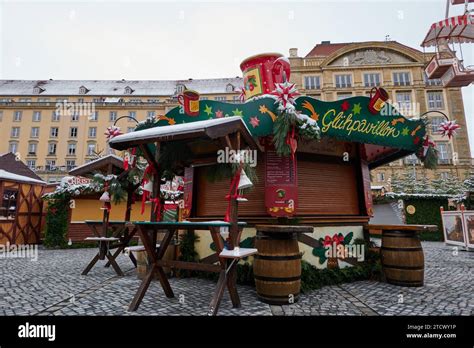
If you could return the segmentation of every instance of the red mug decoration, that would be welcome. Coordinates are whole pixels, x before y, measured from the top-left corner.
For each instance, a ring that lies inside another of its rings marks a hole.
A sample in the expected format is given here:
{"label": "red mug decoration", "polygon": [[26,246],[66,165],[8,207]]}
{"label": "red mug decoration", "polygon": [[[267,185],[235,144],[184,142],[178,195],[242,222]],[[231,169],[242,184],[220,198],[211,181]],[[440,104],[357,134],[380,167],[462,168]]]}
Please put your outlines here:
{"label": "red mug decoration", "polygon": [[[389,96],[386,90],[382,88],[373,87],[370,93],[370,99],[368,107],[369,111],[373,114],[377,114],[382,109],[385,104],[385,103],[389,98]],[[373,94],[374,89],[375,93]]]}
{"label": "red mug decoration", "polygon": [[282,83],[290,78],[290,63],[287,58],[278,53],[266,53],[254,56],[253,56],[246,59],[239,65],[243,73],[245,96],[248,99],[259,95],[271,93],[275,88],[275,83]]}
{"label": "red mug decoration", "polygon": [[182,94],[178,96],[178,100],[179,104],[183,106],[185,114],[189,116],[198,116],[199,114],[199,93],[195,91],[191,90],[185,90]]}

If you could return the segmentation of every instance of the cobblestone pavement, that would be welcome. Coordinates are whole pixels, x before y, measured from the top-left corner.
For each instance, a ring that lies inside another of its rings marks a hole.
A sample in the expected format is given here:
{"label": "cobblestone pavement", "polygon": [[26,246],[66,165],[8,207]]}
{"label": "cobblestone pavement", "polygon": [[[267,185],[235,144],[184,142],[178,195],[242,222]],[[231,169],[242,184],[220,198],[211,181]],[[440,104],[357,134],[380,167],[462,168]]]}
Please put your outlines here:
{"label": "cobblestone pavement", "polygon": [[[171,277],[170,282],[176,298],[166,298],[158,282],[153,281],[137,312],[127,312],[128,305],[140,283],[129,259],[124,254],[118,257],[118,263],[127,275],[118,278],[112,268],[103,268],[105,261],[100,261],[87,276],[79,275],[96,252],[96,248],[70,250],[39,250],[38,260],[0,258],[0,315],[206,315],[215,284],[211,281],[193,278],[181,279]],[[219,315],[399,315],[474,315],[474,252],[460,251],[453,256],[453,248],[440,243],[424,242],[425,258],[425,286],[421,288],[405,288],[372,281],[363,281],[327,287],[302,295],[298,303],[286,306],[272,306],[259,302],[252,287],[238,286],[242,307],[233,310],[227,292],[220,306]]]}

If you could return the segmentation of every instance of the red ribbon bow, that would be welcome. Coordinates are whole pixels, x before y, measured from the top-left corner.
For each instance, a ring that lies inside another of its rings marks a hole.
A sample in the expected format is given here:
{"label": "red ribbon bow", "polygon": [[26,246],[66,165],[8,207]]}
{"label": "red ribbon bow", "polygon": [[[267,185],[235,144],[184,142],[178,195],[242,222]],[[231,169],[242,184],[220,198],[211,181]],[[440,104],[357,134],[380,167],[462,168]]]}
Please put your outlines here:
{"label": "red ribbon bow", "polygon": [[224,221],[229,222],[230,222],[231,218],[230,219],[231,205],[231,200],[232,198],[236,199],[240,197],[238,193],[238,187],[240,179],[241,173],[241,169],[239,169],[235,174],[231,182],[230,187],[229,194],[224,198],[229,201],[227,209],[225,216]]}

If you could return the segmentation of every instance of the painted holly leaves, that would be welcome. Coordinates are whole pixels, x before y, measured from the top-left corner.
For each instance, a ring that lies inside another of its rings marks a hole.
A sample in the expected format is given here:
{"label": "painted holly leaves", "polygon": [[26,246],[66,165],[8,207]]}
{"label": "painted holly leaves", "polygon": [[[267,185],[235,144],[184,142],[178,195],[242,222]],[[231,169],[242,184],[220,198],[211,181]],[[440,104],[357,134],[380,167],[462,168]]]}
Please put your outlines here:
{"label": "painted holly leaves", "polygon": [[349,232],[345,237],[342,233],[337,233],[332,236],[327,235],[323,238],[319,238],[320,246],[313,249],[313,255],[319,258],[319,264],[322,264],[327,261],[328,258],[327,255],[330,248],[336,248],[341,245],[344,246],[349,245],[353,238],[353,232]]}

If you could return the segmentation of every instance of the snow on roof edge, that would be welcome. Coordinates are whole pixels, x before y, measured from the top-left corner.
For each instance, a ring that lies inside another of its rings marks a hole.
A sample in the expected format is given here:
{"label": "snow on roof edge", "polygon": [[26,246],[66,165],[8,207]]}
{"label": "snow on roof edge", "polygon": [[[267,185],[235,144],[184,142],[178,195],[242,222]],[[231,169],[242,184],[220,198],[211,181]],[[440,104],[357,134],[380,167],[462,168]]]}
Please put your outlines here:
{"label": "snow on roof edge", "polygon": [[34,183],[46,185],[46,182],[41,180],[37,180],[26,176],[15,174],[2,169],[0,169],[0,179],[12,181],[16,181],[28,183]]}

